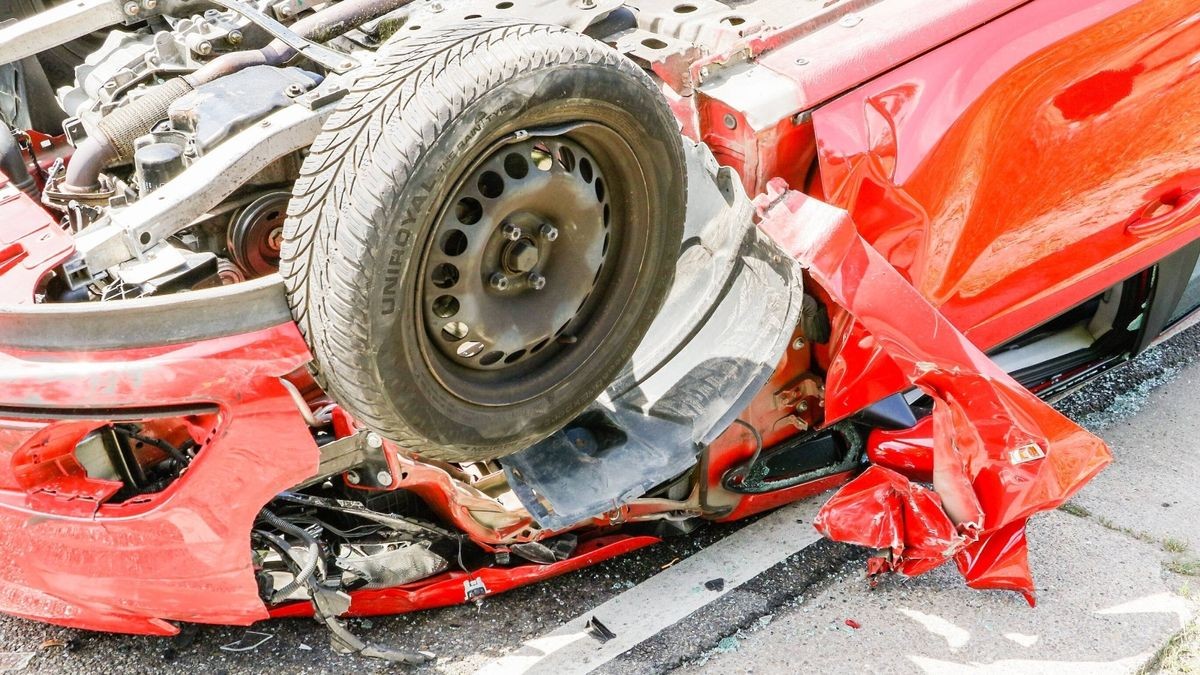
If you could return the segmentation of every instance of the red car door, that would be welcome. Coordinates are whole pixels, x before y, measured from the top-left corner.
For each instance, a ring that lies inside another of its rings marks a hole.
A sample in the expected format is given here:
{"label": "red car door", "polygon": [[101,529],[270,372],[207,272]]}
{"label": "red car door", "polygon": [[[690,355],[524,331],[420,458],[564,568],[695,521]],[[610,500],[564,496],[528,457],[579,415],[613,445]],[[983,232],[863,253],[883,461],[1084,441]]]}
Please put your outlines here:
{"label": "red car door", "polygon": [[813,115],[825,195],[830,202],[848,210],[865,238],[980,347],[989,348],[1096,294],[1200,236],[1200,64],[1200,3],[1189,0],[1033,0],[911,61],[819,108]]}

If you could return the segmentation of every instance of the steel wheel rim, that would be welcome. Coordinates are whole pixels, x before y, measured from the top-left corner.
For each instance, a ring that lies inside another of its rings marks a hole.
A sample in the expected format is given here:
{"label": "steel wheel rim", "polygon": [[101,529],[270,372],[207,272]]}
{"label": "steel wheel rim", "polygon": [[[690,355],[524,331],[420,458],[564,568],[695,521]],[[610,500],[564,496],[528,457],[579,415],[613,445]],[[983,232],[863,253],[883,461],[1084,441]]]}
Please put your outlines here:
{"label": "steel wheel rim", "polygon": [[[505,405],[523,402],[564,381],[597,344],[577,345],[582,335],[608,332],[633,284],[617,272],[632,266],[615,260],[646,234],[635,224],[647,201],[642,170],[631,148],[611,129],[596,123],[576,124],[571,133],[520,133],[485,153],[459,178],[432,226],[418,272],[419,331],[424,359],[444,388],[464,400],[485,405]],[[517,243],[537,246],[536,264],[514,265],[508,259]],[[492,280],[496,271],[504,271],[509,285],[499,288]],[[497,325],[498,307],[513,320],[505,325]],[[478,311],[481,297],[491,302],[491,313]],[[505,236],[506,224],[520,229],[520,237]],[[535,288],[531,273],[544,278],[544,288]],[[512,155],[525,159],[527,174],[522,171]],[[561,362],[573,356],[576,363],[568,369]],[[511,330],[518,319],[527,329]],[[546,376],[549,370],[559,370],[561,377]],[[550,225],[555,232],[547,237],[544,225]],[[597,143],[618,146],[597,149]],[[496,176],[504,185],[497,191]],[[640,253],[633,268],[640,268]]]}

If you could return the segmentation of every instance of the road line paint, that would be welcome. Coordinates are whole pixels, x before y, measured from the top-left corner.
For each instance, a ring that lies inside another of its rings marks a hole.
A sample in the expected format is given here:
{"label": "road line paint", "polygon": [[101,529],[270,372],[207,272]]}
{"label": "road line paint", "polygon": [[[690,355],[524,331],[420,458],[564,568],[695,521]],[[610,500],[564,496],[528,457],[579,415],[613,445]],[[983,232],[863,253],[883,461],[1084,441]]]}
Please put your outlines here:
{"label": "road line paint", "polygon": [[[711,545],[545,635],[526,641],[518,651],[486,664],[477,671],[477,675],[507,675],[520,673],[564,675],[590,672],[671,626],[821,538],[812,525],[813,517],[829,495],[821,495],[785,507]],[[587,621],[593,616],[616,634],[615,638],[602,644],[586,628]],[[717,578],[724,578],[724,586],[717,590],[706,588],[704,583]]]}

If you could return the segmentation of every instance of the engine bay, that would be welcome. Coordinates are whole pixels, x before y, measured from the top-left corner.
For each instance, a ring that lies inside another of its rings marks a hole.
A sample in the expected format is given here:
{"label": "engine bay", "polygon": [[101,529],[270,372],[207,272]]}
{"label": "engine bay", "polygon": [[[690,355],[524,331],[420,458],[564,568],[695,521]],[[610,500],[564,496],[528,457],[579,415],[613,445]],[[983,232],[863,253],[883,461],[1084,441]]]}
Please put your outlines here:
{"label": "engine bay", "polygon": [[[52,49],[87,53],[70,73],[30,58],[4,67],[19,70],[8,87],[9,119],[23,147],[42,160],[33,162],[31,195],[59,217],[75,238],[75,253],[43,281],[38,302],[86,302],[143,297],[236,283],[270,274],[278,269],[283,224],[295,181],[309,144],[349,85],[386,41],[418,36],[430,26],[461,20],[530,18],[582,31],[646,65],[664,59],[693,60],[782,21],[786,4],[764,0],[746,3],[585,2],[579,5],[541,0],[499,3],[396,0],[344,0],[324,3],[307,0],[144,0],[122,3],[90,1],[54,6],[44,14],[57,30],[8,34],[0,61]],[[62,117],[61,128],[40,128],[47,138],[30,139],[19,122],[29,122],[31,109],[39,119]],[[687,78],[665,74],[664,90],[690,94]],[[54,95],[29,85],[33,81],[47,81]],[[9,162],[21,183],[29,184],[14,160]]]}

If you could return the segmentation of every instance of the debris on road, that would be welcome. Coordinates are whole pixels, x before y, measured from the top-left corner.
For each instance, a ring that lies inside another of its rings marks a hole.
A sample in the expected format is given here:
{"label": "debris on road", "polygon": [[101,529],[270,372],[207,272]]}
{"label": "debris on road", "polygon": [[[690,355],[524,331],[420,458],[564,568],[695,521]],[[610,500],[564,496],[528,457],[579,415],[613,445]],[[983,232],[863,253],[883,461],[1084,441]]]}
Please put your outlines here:
{"label": "debris on road", "polygon": [[733,636],[728,636],[719,640],[717,647],[717,652],[722,653],[727,653],[737,651],[739,648],[740,644],[737,638]]}
{"label": "debris on road", "polygon": [[602,644],[614,639],[617,635],[612,631],[594,616],[589,619],[586,625],[593,636]]}
{"label": "debris on road", "polygon": [[241,639],[221,646],[220,649],[229,652],[245,652],[254,650],[273,638],[273,634],[263,632],[259,631],[247,630]]}
{"label": "debris on road", "polygon": [[725,580],[722,578],[716,578],[705,582],[704,585],[707,590],[719,592],[723,591],[725,586]]}

